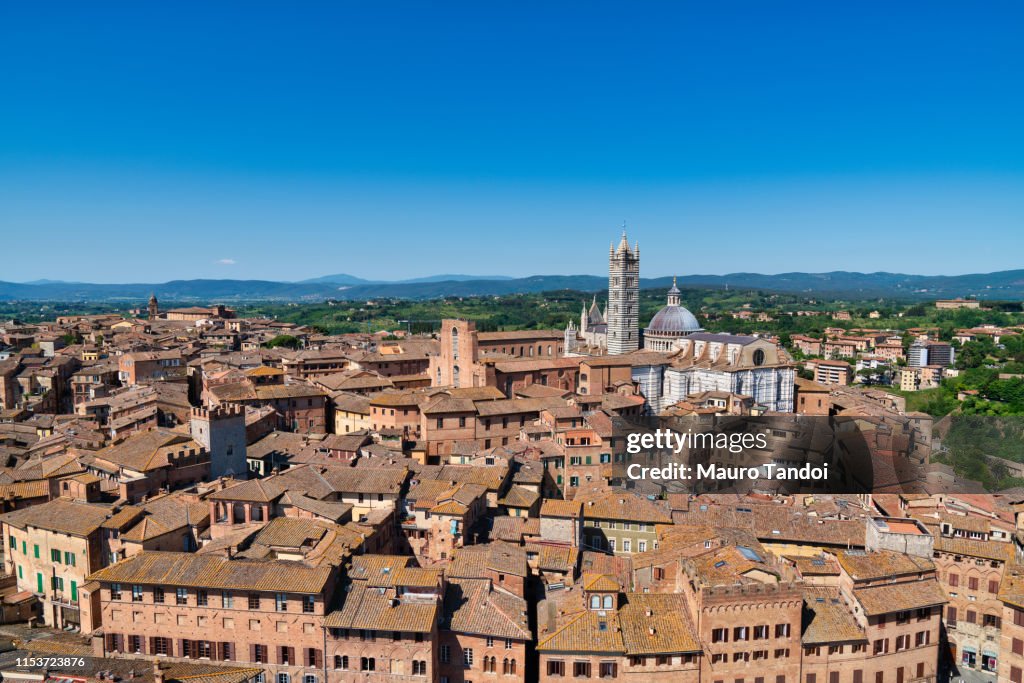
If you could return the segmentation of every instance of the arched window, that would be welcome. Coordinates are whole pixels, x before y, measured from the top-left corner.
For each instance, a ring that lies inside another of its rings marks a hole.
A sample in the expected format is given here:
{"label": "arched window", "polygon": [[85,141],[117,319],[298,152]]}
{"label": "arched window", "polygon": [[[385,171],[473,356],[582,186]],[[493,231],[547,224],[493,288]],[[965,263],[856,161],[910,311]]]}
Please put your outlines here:
{"label": "arched window", "polygon": [[753,364],[756,366],[760,366],[764,364],[765,360],[765,352],[761,349],[756,349],[753,354]]}
{"label": "arched window", "polygon": [[503,661],[502,673],[505,675],[510,675],[510,663],[508,658],[504,658]]}
{"label": "arched window", "polygon": [[549,357],[552,356],[552,347],[553,346],[549,345],[547,347],[547,354]]}
{"label": "arched window", "polygon": [[594,594],[591,598],[590,605],[592,609],[600,609],[601,605],[601,601],[600,596]]}
{"label": "arched window", "polygon": [[612,595],[605,595],[603,603],[603,609],[612,609]]}
{"label": "arched window", "polygon": [[334,655],[334,668],[336,669],[347,670],[349,667],[349,659],[347,655]]}
{"label": "arched window", "polygon": [[453,327],[451,331],[451,348],[453,359],[458,360],[459,356],[458,345],[458,339],[459,335],[457,327]]}
{"label": "arched window", "polygon": [[459,366],[453,366],[453,385],[459,386],[460,370]]}
{"label": "arched window", "polygon": [[516,662],[513,658],[511,661],[510,659],[509,670],[509,675],[515,675],[516,673]]}

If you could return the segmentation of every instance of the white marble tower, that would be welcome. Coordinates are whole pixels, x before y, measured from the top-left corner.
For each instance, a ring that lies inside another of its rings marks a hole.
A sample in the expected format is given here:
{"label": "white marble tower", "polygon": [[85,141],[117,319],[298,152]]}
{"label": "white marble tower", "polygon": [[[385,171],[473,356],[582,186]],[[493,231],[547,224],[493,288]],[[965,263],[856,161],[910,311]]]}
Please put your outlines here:
{"label": "white marble tower", "polygon": [[639,246],[637,242],[632,251],[629,246],[625,230],[618,247],[610,246],[609,261],[609,299],[607,313],[607,348],[609,354],[622,354],[637,351],[639,347],[639,325],[638,321],[639,295]]}

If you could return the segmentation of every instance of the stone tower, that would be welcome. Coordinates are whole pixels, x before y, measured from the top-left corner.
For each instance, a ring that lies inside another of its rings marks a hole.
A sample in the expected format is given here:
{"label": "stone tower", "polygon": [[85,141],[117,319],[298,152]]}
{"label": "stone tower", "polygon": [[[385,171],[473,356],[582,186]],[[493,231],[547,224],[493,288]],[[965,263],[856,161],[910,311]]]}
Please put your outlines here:
{"label": "stone tower", "polygon": [[639,347],[639,325],[638,321],[639,295],[639,247],[638,242],[631,251],[624,229],[619,247],[610,246],[609,259],[609,299],[607,311],[607,346],[609,354],[622,354],[637,351]]}
{"label": "stone tower", "polygon": [[157,319],[159,314],[159,307],[157,299],[155,293],[153,293],[150,298],[148,302],[148,319],[153,320]]}
{"label": "stone tower", "polygon": [[191,412],[190,427],[191,437],[209,452],[211,460],[211,477],[232,476],[237,479],[247,479],[248,473],[246,438],[245,413],[242,407],[230,404],[226,404],[215,408],[192,408]]}

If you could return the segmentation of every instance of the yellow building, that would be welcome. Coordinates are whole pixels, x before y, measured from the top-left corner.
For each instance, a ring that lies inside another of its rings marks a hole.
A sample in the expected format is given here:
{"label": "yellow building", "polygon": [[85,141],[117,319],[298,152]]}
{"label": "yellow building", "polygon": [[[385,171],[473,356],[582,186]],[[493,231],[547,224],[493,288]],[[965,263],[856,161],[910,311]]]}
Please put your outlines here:
{"label": "yellow building", "polygon": [[43,619],[48,626],[62,628],[69,624],[79,625],[79,590],[88,575],[103,566],[103,558],[101,526],[112,513],[108,506],[61,499],[7,513],[0,518],[7,549],[4,559],[5,572],[16,575],[18,590],[35,593],[43,606]]}
{"label": "yellow building", "polygon": [[920,386],[920,373],[918,368],[906,368],[901,370],[900,375],[900,389],[903,391],[917,391]]}
{"label": "yellow building", "polygon": [[332,399],[334,419],[334,433],[341,434],[371,429],[370,414],[370,402],[368,398],[351,394],[337,394]]}

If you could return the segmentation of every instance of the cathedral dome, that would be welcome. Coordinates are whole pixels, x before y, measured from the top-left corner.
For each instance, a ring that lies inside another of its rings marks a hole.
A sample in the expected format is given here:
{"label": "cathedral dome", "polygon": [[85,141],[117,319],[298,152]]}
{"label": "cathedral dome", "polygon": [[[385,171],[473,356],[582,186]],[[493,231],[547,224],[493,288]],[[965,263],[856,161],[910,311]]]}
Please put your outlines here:
{"label": "cathedral dome", "polygon": [[701,331],[701,327],[694,315],[687,308],[677,305],[666,305],[652,319],[647,329],[647,334],[672,334],[681,335]]}

